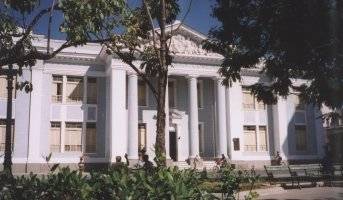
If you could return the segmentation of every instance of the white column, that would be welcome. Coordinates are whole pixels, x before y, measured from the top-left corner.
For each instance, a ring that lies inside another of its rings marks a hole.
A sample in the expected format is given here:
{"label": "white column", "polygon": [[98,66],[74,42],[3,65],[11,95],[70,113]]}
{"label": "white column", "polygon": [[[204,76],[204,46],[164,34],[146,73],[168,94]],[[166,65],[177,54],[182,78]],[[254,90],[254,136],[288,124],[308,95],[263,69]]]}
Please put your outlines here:
{"label": "white column", "polygon": [[190,158],[195,158],[193,157],[199,156],[199,140],[198,119],[198,109],[197,88],[197,78],[193,76],[189,76],[188,79],[188,85],[189,113],[189,122],[190,142],[191,146],[190,147]]}
{"label": "white column", "polygon": [[278,101],[276,105],[273,105],[273,113],[274,133],[274,141],[275,151],[279,151],[284,160],[286,160],[289,154],[288,149],[288,124],[289,120],[288,119],[287,100],[282,97],[278,97]]}
{"label": "white column", "polygon": [[131,159],[138,159],[138,79],[136,74],[133,73],[128,75],[128,158]]}
{"label": "white column", "polygon": [[227,155],[227,137],[226,118],[226,111],[225,92],[225,87],[226,86],[222,85],[222,79],[218,78],[217,80],[216,78],[217,98],[216,97],[217,105],[217,112],[218,130],[219,147],[218,151],[219,155],[216,156],[220,157],[223,153],[226,157]]}
{"label": "white column", "polygon": [[110,123],[109,127],[110,131],[109,136],[110,155],[110,160],[115,163],[115,157],[120,155],[123,159],[124,154],[127,153],[127,123],[126,100],[126,71],[119,69],[111,69],[110,76],[111,80],[110,87],[110,99],[109,97],[110,105]]}
{"label": "white column", "polygon": [[29,136],[29,140],[28,145],[29,145],[28,152],[28,162],[31,163],[39,162],[41,159],[40,144],[41,132],[42,126],[41,128],[42,114],[42,106],[43,80],[43,64],[40,60],[32,70],[32,78],[31,82],[34,87],[31,93],[30,116]]}

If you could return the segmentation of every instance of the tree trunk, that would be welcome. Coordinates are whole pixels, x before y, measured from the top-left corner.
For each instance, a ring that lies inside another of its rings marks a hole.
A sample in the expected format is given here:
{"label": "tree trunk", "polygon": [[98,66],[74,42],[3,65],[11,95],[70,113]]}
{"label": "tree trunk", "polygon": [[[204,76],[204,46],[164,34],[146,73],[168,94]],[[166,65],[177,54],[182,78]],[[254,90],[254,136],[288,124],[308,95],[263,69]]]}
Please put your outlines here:
{"label": "tree trunk", "polygon": [[13,79],[12,68],[11,64],[9,68],[9,72],[7,75],[7,110],[6,127],[5,146],[4,168],[4,172],[10,175],[12,174],[12,137],[12,99],[13,83]]}
{"label": "tree trunk", "polygon": [[165,138],[166,116],[169,116],[169,114],[165,113],[166,91],[166,87],[168,79],[168,67],[166,63],[167,45],[165,26],[166,26],[166,9],[165,0],[160,1],[161,10],[159,22],[160,30],[161,30],[160,41],[161,48],[160,49],[160,68],[158,76],[158,93],[157,112],[157,116],[156,127],[157,125],[156,134],[156,142],[155,146],[156,160],[158,166],[166,166],[166,157]]}

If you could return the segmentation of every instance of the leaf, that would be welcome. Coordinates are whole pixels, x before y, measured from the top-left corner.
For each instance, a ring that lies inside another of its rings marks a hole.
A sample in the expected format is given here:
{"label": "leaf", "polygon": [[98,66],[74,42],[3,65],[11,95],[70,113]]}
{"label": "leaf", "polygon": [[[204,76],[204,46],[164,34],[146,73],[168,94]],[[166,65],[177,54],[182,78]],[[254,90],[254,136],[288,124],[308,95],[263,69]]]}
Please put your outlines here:
{"label": "leaf", "polygon": [[51,167],[50,172],[54,172],[59,166],[58,162],[57,164],[55,164]]}
{"label": "leaf", "polygon": [[48,156],[47,155],[45,159],[47,163],[48,162],[49,162],[52,156],[52,153],[51,152]]}

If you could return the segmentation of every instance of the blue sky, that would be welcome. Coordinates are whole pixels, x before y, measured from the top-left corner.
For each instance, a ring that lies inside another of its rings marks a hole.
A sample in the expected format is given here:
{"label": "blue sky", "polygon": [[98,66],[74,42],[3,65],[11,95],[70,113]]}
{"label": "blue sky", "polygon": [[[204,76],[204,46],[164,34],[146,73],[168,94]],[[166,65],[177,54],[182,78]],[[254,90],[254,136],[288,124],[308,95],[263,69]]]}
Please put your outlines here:
{"label": "blue sky", "polygon": [[[189,26],[202,33],[207,35],[208,32],[211,27],[216,26],[219,24],[217,20],[210,16],[211,14],[211,7],[215,2],[215,0],[193,0],[192,6],[190,12],[187,17],[185,21],[185,23]],[[181,9],[182,7],[180,18],[182,18],[188,7],[190,0],[179,0],[181,4]]]}
{"label": "blue sky", "polygon": [[[215,0],[193,0],[192,6],[190,11],[185,20],[185,24],[206,35],[212,26],[218,26],[218,21],[211,17],[211,7],[215,2]],[[189,4],[190,0],[179,0],[181,9],[181,12],[178,18],[182,19],[186,12]],[[45,20],[40,23],[38,27],[36,27],[35,32],[41,34],[46,34],[47,27],[47,20]],[[54,30],[57,30],[58,25],[62,22],[59,18],[62,16],[57,14],[53,22]],[[63,39],[63,35],[57,31],[52,32],[52,37],[58,39]],[[45,8],[49,6],[51,2],[50,0],[42,0],[40,7]],[[136,0],[128,0],[132,3],[136,3],[140,1]],[[56,19],[57,16],[57,21]]]}

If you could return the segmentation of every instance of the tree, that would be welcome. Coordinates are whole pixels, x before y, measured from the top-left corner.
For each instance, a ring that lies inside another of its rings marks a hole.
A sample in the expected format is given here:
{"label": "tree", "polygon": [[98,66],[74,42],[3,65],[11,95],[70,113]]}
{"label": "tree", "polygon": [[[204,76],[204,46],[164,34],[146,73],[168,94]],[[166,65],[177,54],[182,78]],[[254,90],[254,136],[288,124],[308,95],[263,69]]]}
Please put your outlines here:
{"label": "tree", "polygon": [[[13,86],[13,76],[21,75],[23,67],[31,67],[35,65],[36,60],[49,60],[68,47],[83,45],[90,42],[95,42],[102,43],[113,40],[109,37],[104,37],[101,39],[96,39],[93,34],[99,34],[105,29],[114,32],[118,32],[121,28],[123,20],[128,15],[126,9],[126,0],[104,0],[90,1],[68,0],[51,0],[46,8],[42,8],[41,4],[47,1],[33,0],[2,0],[0,3],[0,74],[6,74],[8,81],[8,91],[7,114],[4,171],[10,174],[12,173],[11,130],[11,118],[12,99],[11,94]],[[33,33],[35,29],[44,20],[48,21],[48,25],[46,28],[47,46],[45,51],[39,50],[32,44],[37,38]],[[64,33],[66,37],[65,42],[60,46],[56,48],[51,48],[50,43],[52,31]],[[24,88],[28,91],[32,89],[30,83],[27,82],[18,84],[20,89]],[[60,19],[59,15],[63,15],[60,26],[56,27],[52,26],[52,21]]]}
{"label": "tree", "polygon": [[[166,93],[166,88],[168,81],[168,68],[172,62],[172,56],[169,50],[169,42],[176,31],[166,29],[166,24],[171,24],[176,18],[180,10],[178,0],[142,0],[141,5],[133,9],[129,18],[124,22],[126,29],[119,35],[106,31],[114,40],[105,43],[107,49],[107,53],[117,55],[120,59],[134,70],[147,84],[152,92],[157,103],[156,132],[155,153],[156,155],[155,160],[158,166],[166,166],[165,134],[166,118],[169,114],[165,113]],[[190,0],[189,8],[184,17],[188,14],[192,1]],[[97,35],[97,39],[102,39],[104,35]],[[156,80],[156,84],[152,81],[152,77]],[[141,61],[138,65],[136,61]]]}
{"label": "tree", "polygon": [[[68,0],[52,0],[48,8],[40,9],[40,0],[26,0],[22,1],[8,0],[1,2],[0,6],[2,15],[0,29],[0,70],[4,70],[4,66],[11,66],[16,65],[19,75],[24,67],[34,66],[36,59],[49,60],[55,56],[64,49],[73,46],[79,46],[91,42],[97,42],[107,47],[107,53],[116,55],[136,72],[147,84],[151,90],[157,102],[156,140],[155,147],[157,164],[162,166],[166,165],[165,146],[165,130],[166,116],[165,109],[166,87],[168,80],[168,68],[173,60],[170,54],[168,42],[176,31],[166,31],[166,24],[172,23],[176,18],[179,12],[178,0],[143,0],[139,6],[132,8],[123,0],[104,0],[90,1]],[[48,20],[47,35],[47,48],[45,52],[37,50],[32,43],[35,38],[34,27],[44,18]],[[58,48],[50,49],[50,39],[53,26],[51,25],[56,13],[64,15],[58,30],[66,35],[66,41]],[[6,135],[6,144],[5,169],[11,172],[11,159],[10,136]],[[150,79],[154,77],[157,81],[157,85]],[[22,18],[22,22],[17,20],[18,15]],[[138,59],[140,64],[135,64]],[[9,125],[5,128],[9,130]]]}
{"label": "tree", "polygon": [[[311,1],[303,0],[281,0],[277,1],[269,0],[216,0],[212,14],[222,25],[211,29],[209,38],[204,47],[225,56],[220,71],[221,75],[225,78],[223,83],[229,85],[233,82],[241,79],[240,73],[243,68],[255,68],[259,65],[262,73],[270,79],[270,83],[266,84],[259,83],[250,86],[253,94],[257,96],[257,100],[262,100],[266,103],[275,103],[278,95],[285,97],[293,93],[299,94],[301,99],[308,103],[327,106],[333,110],[341,109],[343,104],[343,30],[343,2],[335,0],[315,0]],[[295,84],[294,79],[308,80],[299,86]]]}

